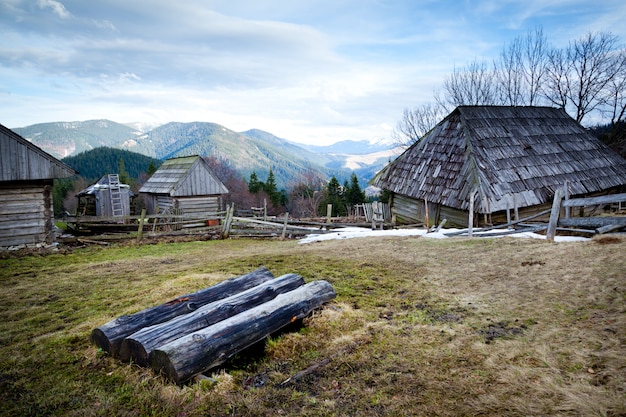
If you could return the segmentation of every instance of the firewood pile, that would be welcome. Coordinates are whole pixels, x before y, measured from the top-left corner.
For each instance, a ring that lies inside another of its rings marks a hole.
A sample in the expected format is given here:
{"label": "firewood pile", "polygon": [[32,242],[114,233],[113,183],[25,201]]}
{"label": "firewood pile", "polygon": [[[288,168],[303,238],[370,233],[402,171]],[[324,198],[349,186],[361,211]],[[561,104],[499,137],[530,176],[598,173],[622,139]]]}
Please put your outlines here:
{"label": "firewood pile", "polygon": [[286,274],[276,278],[265,266],[252,272],[230,279],[199,291],[181,296],[162,304],[129,315],[121,316],[93,330],[90,337],[93,343],[111,355],[123,361],[150,367],[176,383],[183,383],[197,375],[222,364],[235,354],[260,341],[291,323],[307,316],[337,296],[328,281],[320,280],[305,284],[303,278],[296,274]]}

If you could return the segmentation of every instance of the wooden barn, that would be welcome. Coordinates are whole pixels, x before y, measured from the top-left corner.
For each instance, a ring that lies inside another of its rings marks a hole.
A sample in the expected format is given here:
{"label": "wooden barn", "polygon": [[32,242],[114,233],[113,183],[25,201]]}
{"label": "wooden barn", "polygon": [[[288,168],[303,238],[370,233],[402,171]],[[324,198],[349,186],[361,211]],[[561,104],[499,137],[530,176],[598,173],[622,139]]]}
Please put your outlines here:
{"label": "wooden barn", "polygon": [[517,212],[520,219],[550,208],[556,188],[567,186],[569,195],[575,197],[608,194],[626,186],[626,161],[589,133],[563,110],[548,107],[459,106],[422,138],[376,175],[372,184],[390,191],[392,212],[398,223],[408,224],[425,222],[427,215],[429,225],[437,224],[444,218],[452,225],[467,227],[470,205],[473,201],[474,225],[500,223],[506,222],[508,213]]}
{"label": "wooden barn", "polygon": [[131,213],[131,206],[134,195],[129,185],[120,183],[118,174],[107,174],[102,177],[95,183],[77,193],[78,205],[77,214],[87,216],[109,217],[124,216],[129,216]]}
{"label": "wooden barn", "polygon": [[147,214],[172,213],[190,214],[203,213],[216,213],[222,210],[222,196],[228,193],[228,189],[214,174],[205,160],[198,155],[185,157],[174,158],[166,160],[141,188],[139,192],[145,199]]}
{"label": "wooden barn", "polygon": [[6,247],[22,245],[51,244],[54,240],[54,219],[52,199],[53,179],[70,177],[76,174],[73,169],[45,152],[5,126],[0,125],[0,247]]}

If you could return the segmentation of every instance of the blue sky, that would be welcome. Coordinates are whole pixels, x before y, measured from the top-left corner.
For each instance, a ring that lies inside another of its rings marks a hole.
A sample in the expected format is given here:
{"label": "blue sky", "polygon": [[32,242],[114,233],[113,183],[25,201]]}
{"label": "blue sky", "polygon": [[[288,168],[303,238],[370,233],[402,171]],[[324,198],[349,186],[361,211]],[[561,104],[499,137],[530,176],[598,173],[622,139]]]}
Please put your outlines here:
{"label": "blue sky", "polygon": [[295,142],[327,144],[346,139],[376,141],[388,139],[404,108],[432,101],[433,93],[452,70],[478,58],[494,59],[505,44],[540,26],[552,45],[563,46],[589,32],[610,31],[626,44],[626,3],[622,0],[443,0],[384,1],[380,0],[188,0],[181,2],[158,0],[0,0],[0,123],[11,128],[46,122],[109,119],[120,123],[135,122],[155,123],[200,121],[213,122],[237,131],[258,128]]}

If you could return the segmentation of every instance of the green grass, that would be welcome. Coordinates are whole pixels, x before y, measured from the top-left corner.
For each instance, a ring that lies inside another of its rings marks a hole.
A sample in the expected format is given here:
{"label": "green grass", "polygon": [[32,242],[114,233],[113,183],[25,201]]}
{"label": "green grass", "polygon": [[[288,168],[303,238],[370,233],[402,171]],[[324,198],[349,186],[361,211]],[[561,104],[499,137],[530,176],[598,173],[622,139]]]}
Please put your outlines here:
{"label": "green grass", "polygon": [[[474,239],[372,238],[299,245],[295,242],[237,240],[93,247],[44,256],[6,257],[0,261],[0,414],[10,416],[72,415],[81,416],[245,416],[288,415],[320,416],[509,415],[626,415],[626,324],[625,239],[604,246],[600,242],[552,244],[539,241],[507,239]],[[147,369],[119,362],[89,343],[90,330],[120,315],[128,314],[266,265],[275,275],[296,272],[308,281],[326,279],[333,285],[338,298],[304,320],[304,326],[271,337],[267,342],[235,356],[227,365],[206,374],[211,378],[176,386]],[[293,379],[302,370],[310,370],[303,378]]]}

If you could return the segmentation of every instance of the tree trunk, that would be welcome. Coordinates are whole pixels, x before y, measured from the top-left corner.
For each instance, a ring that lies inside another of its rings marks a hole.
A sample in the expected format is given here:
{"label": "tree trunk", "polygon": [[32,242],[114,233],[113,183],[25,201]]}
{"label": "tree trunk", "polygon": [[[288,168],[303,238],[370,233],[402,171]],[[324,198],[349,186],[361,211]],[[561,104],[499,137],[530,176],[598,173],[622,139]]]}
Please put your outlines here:
{"label": "tree trunk", "polygon": [[192,312],[201,306],[230,296],[253,287],[274,278],[271,272],[264,266],[250,273],[229,279],[207,288],[190,294],[184,295],[160,305],[146,309],[131,315],[121,316],[93,330],[90,337],[91,341],[114,357],[118,355],[122,340],[126,337],[145,327],[155,325],[169,320],[175,317]]}
{"label": "tree trunk", "polygon": [[225,362],[229,357],[258,342],[296,320],[306,316],[336,296],[332,286],[326,281],[315,281],[287,293],[279,295],[272,300],[208,327],[175,340],[152,351],[149,356],[149,364],[155,371],[160,372],[176,383],[183,383],[194,375],[208,370]]}
{"label": "tree trunk", "polygon": [[245,291],[203,306],[192,312],[175,318],[166,322],[144,328],[122,340],[119,356],[122,361],[132,361],[142,366],[147,366],[149,353],[159,347],[181,337],[212,325],[249,309],[257,306],[273,299],[279,294],[285,293],[304,285],[304,281],[301,276],[294,274],[287,274],[266,282]]}

